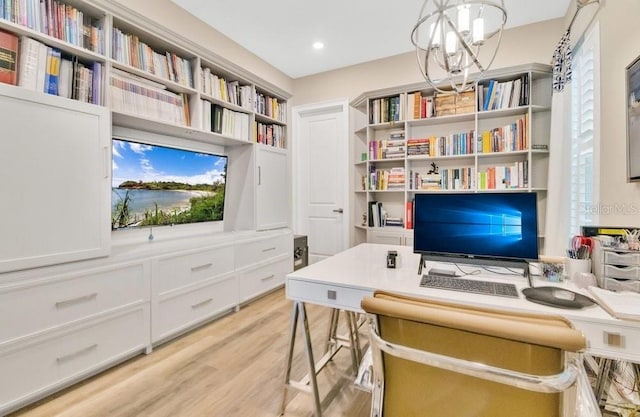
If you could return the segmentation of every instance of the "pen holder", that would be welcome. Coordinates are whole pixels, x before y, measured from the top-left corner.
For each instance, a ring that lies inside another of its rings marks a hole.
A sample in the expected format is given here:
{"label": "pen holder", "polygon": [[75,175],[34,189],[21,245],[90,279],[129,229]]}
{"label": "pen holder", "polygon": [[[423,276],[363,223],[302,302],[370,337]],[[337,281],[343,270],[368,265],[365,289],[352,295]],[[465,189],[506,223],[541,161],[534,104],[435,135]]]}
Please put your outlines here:
{"label": "pen holder", "polygon": [[582,273],[591,273],[591,259],[581,259],[567,258],[565,262],[565,277],[569,280],[573,280],[577,274]]}

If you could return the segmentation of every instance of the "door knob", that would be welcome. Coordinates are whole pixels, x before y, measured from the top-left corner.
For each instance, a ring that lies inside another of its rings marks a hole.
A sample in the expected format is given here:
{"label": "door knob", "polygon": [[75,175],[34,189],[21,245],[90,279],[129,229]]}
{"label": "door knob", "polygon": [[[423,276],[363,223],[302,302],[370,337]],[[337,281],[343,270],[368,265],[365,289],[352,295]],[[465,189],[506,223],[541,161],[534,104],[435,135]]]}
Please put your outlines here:
{"label": "door knob", "polygon": [[333,212],[339,213],[343,213],[343,209],[341,208],[337,209],[334,209]]}

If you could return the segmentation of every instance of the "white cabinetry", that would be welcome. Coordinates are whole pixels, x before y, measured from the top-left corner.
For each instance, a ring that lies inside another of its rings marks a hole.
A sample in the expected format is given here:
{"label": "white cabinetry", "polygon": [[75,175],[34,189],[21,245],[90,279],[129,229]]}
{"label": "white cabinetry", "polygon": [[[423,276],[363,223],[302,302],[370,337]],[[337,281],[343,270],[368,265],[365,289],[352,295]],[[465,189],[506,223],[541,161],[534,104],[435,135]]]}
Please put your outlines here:
{"label": "white cabinetry", "polygon": [[273,232],[276,236],[266,237],[250,242],[239,242],[235,244],[236,267],[238,272],[239,294],[241,304],[247,301],[284,284],[285,275],[293,270],[293,236],[289,233]]}
{"label": "white cabinetry", "polygon": [[290,210],[288,154],[287,150],[258,144],[253,147],[235,147],[229,149],[229,156],[227,182],[225,217],[225,230],[265,230],[288,227]]}
{"label": "white cabinetry", "polygon": [[402,229],[398,230],[388,230],[394,228],[382,228],[380,229],[369,229],[367,232],[367,242],[370,243],[386,244],[408,246],[413,246],[413,234],[411,230],[406,230]]}
{"label": "white cabinetry", "polygon": [[257,184],[256,188],[257,208],[256,212],[257,220],[257,230],[264,230],[285,227],[288,225],[290,201],[289,200],[289,173],[286,150],[263,146],[258,146],[257,151],[257,161],[256,165],[257,173]]}
{"label": "white cabinetry", "polygon": [[8,271],[107,255],[109,251],[110,227],[109,203],[110,189],[110,116],[106,108],[42,94],[11,86],[0,84],[0,125],[4,128],[0,145],[0,176],[3,180],[0,188],[4,201],[0,223],[3,238],[0,241],[0,272]]}
{"label": "white cabinetry", "polygon": [[223,311],[231,309],[237,305],[237,282],[234,270],[234,254],[233,245],[208,248],[160,257],[152,260],[152,341],[156,343],[187,329],[198,323]]}
{"label": "white cabinetry", "polygon": [[54,267],[14,275],[10,281],[3,277],[4,284],[0,284],[0,366],[3,376],[0,380],[0,413],[16,408],[149,348],[149,270],[144,262],[134,262],[60,273]]}

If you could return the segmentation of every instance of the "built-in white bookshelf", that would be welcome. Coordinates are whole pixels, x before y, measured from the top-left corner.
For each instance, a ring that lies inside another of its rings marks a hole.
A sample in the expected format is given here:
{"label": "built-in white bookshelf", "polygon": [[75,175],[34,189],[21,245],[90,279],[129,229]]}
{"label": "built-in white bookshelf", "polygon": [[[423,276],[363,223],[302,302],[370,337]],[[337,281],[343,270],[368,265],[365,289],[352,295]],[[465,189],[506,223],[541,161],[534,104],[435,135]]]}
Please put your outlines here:
{"label": "built-in white bookshelf", "polygon": [[[23,45],[31,47],[19,51],[18,84],[30,89],[49,94],[58,95],[108,107],[112,111],[113,125],[184,137],[209,143],[228,146],[257,143],[286,149],[287,103],[289,94],[178,35],[159,30],[150,22],[109,1],[7,0],[0,12],[0,29],[19,37]],[[30,75],[26,69],[35,68],[33,78],[41,71],[48,84],[24,83]],[[50,88],[49,79],[65,89]]]}
{"label": "built-in white bookshelf", "polygon": [[[352,134],[352,168],[354,211],[352,215],[353,242],[376,241],[390,243],[411,244],[410,204],[417,193],[486,192],[502,192],[525,191],[538,193],[540,228],[544,225],[549,153],[549,137],[551,106],[551,67],[541,64],[530,64],[486,72],[473,91],[457,95],[438,95],[425,83],[408,85],[363,93],[351,103],[362,122]],[[392,222],[373,218],[372,204]]]}

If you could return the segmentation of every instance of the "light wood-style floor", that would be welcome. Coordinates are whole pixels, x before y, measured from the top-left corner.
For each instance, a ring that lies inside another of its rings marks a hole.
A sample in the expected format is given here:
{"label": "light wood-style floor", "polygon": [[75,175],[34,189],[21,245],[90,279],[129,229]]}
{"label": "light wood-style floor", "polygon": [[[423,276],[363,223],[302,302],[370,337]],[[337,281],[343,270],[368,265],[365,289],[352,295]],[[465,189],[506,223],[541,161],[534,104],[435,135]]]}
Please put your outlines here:
{"label": "light wood-style floor", "polygon": [[[118,366],[14,413],[10,417],[183,417],[209,416],[214,417],[274,417],[278,415],[283,392],[283,380],[292,305],[285,297],[282,289],[246,305],[238,312],[226,316],[157,348],[149,355],[140,355]],[[348,350],[342,349],[318,376],[325,417],[368,417],[370,413],[370,395],[352,386],[353,377],[350,372],[350,356]],[[308,309],[315,357],[319,358],[323,352],[330,314],[329,309],[309,305]],[[289,390],[284,417],[307,417],[312,415],[312,401],[311,396]],[[299,379],[306,373],[302,336],[299,328],[297,337],[293,376]],[[361,327],[361,343],[367,342],[366,326]]]}

